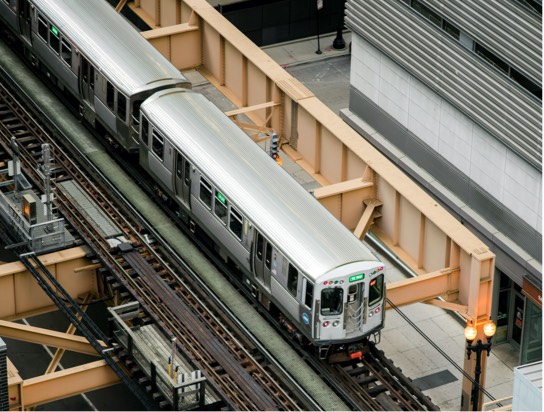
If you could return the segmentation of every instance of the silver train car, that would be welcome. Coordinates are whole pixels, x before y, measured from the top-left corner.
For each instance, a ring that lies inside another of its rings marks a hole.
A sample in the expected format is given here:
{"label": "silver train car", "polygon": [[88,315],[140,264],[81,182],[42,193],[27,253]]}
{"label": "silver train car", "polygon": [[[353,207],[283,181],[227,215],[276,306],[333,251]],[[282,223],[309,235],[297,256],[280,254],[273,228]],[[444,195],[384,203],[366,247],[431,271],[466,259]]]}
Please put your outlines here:
{"label": "silver train car", "polygon": [[92,125],[103,127],[125,150],[134,151],[138,150],[139,108],[144,100],[158,90],[174,87],[190,88],[190,82],[104,0],[0,0],[0,17],[24,45],[27,56],[44,71],[51,81],[77,100],[82,117]]}
{"label": "silver train car", "polygon": [[223,113],[203,95],[189,91],[172,89],[158,92],[141,105],[140,165],[145,168],[190,218],[190,224],[203,228],[219,248],[222,256],[230,259],[242,270],[245,283],[257,291],[261,302],[268,306],[273,305],[313,344],[327,350],[330,346],[361,341],[384,326],[384,266],[371,251],[339,222],[316,200],[297,183]]}

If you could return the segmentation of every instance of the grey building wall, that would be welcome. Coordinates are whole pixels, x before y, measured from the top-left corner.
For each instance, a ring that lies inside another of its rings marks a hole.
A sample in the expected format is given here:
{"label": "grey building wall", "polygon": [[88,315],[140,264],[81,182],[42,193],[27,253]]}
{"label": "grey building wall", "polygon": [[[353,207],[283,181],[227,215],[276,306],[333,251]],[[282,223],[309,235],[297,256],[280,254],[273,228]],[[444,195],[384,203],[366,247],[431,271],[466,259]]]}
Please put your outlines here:
{"label": "grey building wall", "polygon": [[[422,0],[418,3],[444,18],[433,22],[418,12],[408,0],[348,0],[346,12],[346,23],[353,30],[350,105],[343,117],[437,198],[461,221],[481,237],[497,255],[497,265],[521,285],[523,273],[531,273],[541,279],[542,225],[541,100],[473,51],[474,43],[482,44],[541,88],[541,22],[536,16],[513,1],[459,1]],[[457,39],[444,30],[444,21],[459,28],[459,35]],[[366,122],[374,129],[369,132]]]}
{"label": "grey building wall", "polygon": [[[401,0],[349,0],[346,5],[346,24],[352,30],[452,104],[537,169],[542,170],[542,151],[541,102],[516,84],[513,80],[499,72],[460,41],[456,40]],[[517,69],[527,74],[541,85],[541,22],[514,1],[493,0],[484,2],[477,0],[450,0],[446,2],[435,0],[423,0],[419,2],[448,16],[453,24],[465,35],[490,48],[497,47],[496,53],[504,53],[504,59],[515,64]]]}

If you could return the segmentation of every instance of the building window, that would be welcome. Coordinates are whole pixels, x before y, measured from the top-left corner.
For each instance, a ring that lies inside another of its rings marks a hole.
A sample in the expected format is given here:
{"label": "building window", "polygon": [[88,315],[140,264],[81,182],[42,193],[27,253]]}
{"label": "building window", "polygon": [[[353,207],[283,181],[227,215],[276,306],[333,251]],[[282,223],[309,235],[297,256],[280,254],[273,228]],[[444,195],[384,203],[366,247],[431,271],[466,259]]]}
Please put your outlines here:
{"label": "building window", "polygon": [[494,338],[496,344],[508,341],[509,318],[511,294],[511,280],[508,276],[501,272],[500,271],[499,291],[497,312],[497,330]]}
{"label": "building window", "polygon": [[447,33],[455,39],[458,40],[460,39],[460,30],[444,19],[442,27],[446,33]]}
{"label": "building window", "polygon": [[442,28],[442,19],[439,15],[428,8],[418,1],[417,0],[413,0],[412,3],[412,8],[413,8],[434,24],[439,27]]}
{"label": "building window", "polygon": [[524,331],[521,350],[521,364],[526,364],[542,360],[542,309],[535,304],[530,299],[526,299],[526,310]]}
{"label": "building window", "polygon": [[512,67],[510,69],[510,77],[531,93],[536,97],[542,100],[542,88],[537,85],[530,80]]}
{"label": "building window", "polygon": [[542,15],[542,1],[540,0],[516,0],[520,3],[525,7],[534,12],[536,12],[540,15]]}
{"label": "building window", "polygon": [[507,63],[506,63],[494,54],[479,44],[475,43],[475,52],[481,57],[496,68],[508,75],[509,73],[509,67]]}

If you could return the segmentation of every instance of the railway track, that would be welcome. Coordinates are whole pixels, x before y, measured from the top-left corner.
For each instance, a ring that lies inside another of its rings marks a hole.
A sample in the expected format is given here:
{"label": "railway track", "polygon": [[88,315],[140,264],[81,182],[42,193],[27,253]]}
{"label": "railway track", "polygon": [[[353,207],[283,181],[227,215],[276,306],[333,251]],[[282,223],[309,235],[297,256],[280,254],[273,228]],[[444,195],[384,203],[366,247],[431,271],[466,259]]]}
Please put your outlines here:
{"label": "railway track", "polygon": [[[240,330],[234,317],[224,317],[225,308],[211,302],[206,292],[185,288],[186,284],[197,282],[197,277],[165,248],[149,245],[143,235],[145,224],[129,206],[117,204],[103,194],[112,189],[99,186],[105,179],[94,171],[83,171],[70,158],[78,155],[50,140],[41,128],[32,122],[31,116],[23,109],[8,101],[13,98],[3,89],[0,93],[0,119],[4,146],[8,148],[10,136],[15,135],[22,154],[21,159],[26,161],[25,171],[39,187],[42,180],[36,173],[41,157],[41,144],[46,142],[52,145],[56,160],[55,185],[66,179],[75,180],[90,193],[98,204],[123,231],[126,240],[121,247],[112,247],[86,220],[77,206],[60,190],[56,189],[57,205],[74,228],[76,236],[93,247],[97,259],[105,269],[105,279],[111,295],[121,299],[130,295],[136,296],[145,309],[145,317],[160,326],[166,333],[176,337],[181,350],[191,354],[191,360],[196,367],[203,370],[228,405],[235,409],[315,410],[317,406],[293,389],[268,356]],[[378,350],[371,344],[361,362],[331,365],[325,364],[295,344],[288,333],[283,331],[284,336],[352,410],[437,410],[436,406]],[[145,186],[146,177],[126,161],[124,165],[162,206],[167,203],[161,194],[157,195],[152,182]],[[260,313],[281,330],[276,320],[258,304],[242,285],[238,284],[239,289]],[[208,321],[204,334],[183,334],[184,330],[199,330],[198,324],[203,318]],[[165,211],[190,235],[175,213],[166,207]],[[214,257],[214,263],[226,272],[230,270],[221,259]],[[198,239],[193,239],[202,249],[206,249],[206,244]],[[3,124],[5,119],[19,119],[9,121],[7,125]],[[118,162],[127,160],[118,155]],[[94,181],[84,176],[94,176]],[[179,319],[190,320],[181,323]]]}
{"label": "railway track", "polygon": [[[146,224],[129,205],[119,203],[119,198],[110,187],[103,186],[106,180],[95,171],[84,170],[71,159],[82,155],[58,144],[62,140],[45,132],[32,115],[23,108],[4,86],[0,89],[0,126],[1,142],[8,153],[13,140],[17,143],[23,170],[35,186],[43,190],[43,181],[38,172],[42,154],[42,143],[49,143],[55,162],[52,184],[56,198],[55,205],[74,230],[76,236],[92,248],[96,259],[103,267],[104,278],[114,294],[123,297],[135,296],[145,309],[145,318],[155,323],[168,335],[177,337],[178,350],[188,355],[193,365],[202,371],[229,408],[240,410],[289,410],[314,409],[319,408],[291,382],[263,349],[242,331],[242,326],[232,317],[225,316],[225,307],[215,303],[207,288],[198,288],[198,281],[192,271],[157,241],[151,247],[141,233]],[[75,180],[121,229],[126,240],[119,247],[113,247],[87,219],[80,209],[58,184],[67,180]],[[130,293],[119,294],[119,289]]]}

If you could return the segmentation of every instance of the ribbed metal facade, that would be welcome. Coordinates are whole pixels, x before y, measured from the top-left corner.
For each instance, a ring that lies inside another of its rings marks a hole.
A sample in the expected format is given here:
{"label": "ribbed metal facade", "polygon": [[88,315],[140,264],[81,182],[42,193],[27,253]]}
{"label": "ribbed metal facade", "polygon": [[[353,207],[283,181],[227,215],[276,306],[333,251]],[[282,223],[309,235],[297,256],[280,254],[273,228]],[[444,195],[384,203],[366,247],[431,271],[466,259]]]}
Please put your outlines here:
{"label": "ribbed metal facade", "polygon": [[[452,104],[538,170],[542,171],[542,111],[541,102],[511,79],[499,72],[480,57],[444,32],[401,0],[349,0],[346,6],[346,24],[352,30]],[[424,0],[420,2],[456,26],[464,33],[506,61],[537,84],[541,85],[541,23],[530,13],[512,1],[490,1],[450,0],[446,2],[438,0]]]}

